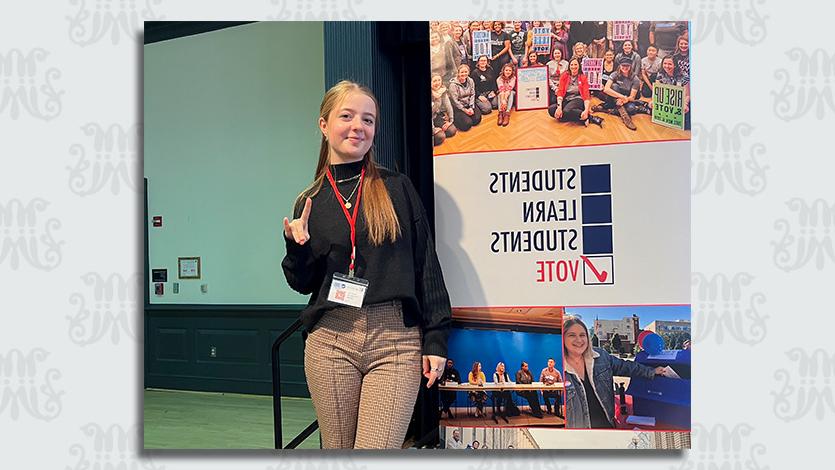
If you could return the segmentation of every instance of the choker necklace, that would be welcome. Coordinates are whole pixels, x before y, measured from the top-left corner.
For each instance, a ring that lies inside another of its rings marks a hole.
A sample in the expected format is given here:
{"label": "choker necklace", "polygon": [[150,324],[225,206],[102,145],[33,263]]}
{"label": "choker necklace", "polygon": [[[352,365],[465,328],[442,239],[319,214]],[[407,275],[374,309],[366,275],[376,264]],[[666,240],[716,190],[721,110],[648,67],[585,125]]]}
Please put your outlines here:
{"label": "choker necklace", "polygon": [[351,177],[339,180],[336,180],[336,183],[341,183],[353,180],[359,178],[360,174],[358,174]]}
{"label": "choker necklace", "polygon": [[[359,180],[347,198],[342,195],[337,187],[337,192],[344,202],[345,208],[349,210],[352,206],[350,200],[358,188],[359,184]],[[358,174],[354,177],[339,181],[341,182],[350,180],[359,176]]]}

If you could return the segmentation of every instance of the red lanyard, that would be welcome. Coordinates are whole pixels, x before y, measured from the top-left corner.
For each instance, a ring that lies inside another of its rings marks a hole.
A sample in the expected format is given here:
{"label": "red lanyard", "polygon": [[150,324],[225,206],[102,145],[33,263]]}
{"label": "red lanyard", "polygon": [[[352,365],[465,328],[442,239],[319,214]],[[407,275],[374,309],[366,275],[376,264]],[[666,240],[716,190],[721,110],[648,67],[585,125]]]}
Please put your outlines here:
{"label": "red lanyard", "polygon": [[352,247],[350,260],[349,271],[348,275],[352,277],[354,274],[356,247],[356,223],[362,190],[362,184],[364,177],[364,168],[362,169],[358,185],[358,189],[356,203],[354,206],[353,215],[349,214],[344,202],[339,192],[329,167],[327,169],[327,177],[333,189],[335,196],[338,196],[338,201],[349,224],[350,230],[350,235]]}

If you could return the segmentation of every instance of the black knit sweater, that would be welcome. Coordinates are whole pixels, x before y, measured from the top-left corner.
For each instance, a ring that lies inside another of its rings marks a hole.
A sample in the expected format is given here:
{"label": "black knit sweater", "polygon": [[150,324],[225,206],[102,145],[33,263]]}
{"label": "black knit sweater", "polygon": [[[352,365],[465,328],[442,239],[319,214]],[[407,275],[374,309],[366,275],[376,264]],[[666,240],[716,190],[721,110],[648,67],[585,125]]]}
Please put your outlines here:
{"label": "black knit sweater", "polygon": [[[356,243],[355,276],[370,281],[364,300],[363,306],[399,299],[403,303],[405,327],[420,325],[423,333],[423,353],[446,357],[451,311],[450,303],[424,209],[412,184],[404,175],[380,168],[381,176],[389,193],[401,227],[401,236],[393,243],[387,241],[379,246],[370,245],[362,207],[358,208]],[[303,294],[312,294],[307,306],[300,315],[306,331],[310,331],[327,311],[341,305],[327,300],[333,273],[347,273],[350,260],[350,228],[336,196],[326,179],[318,193],[314,196],[308,224],[310,240],[302,246],[285,237],[287,253],[282,263],[285,276],[291,288]],[[332,165],[331,170],[335,180],[349,178],[360,173],[362,166],[361,162]],[[348,196],[357,183],[356,179],[337,184],[342,196]],[[303,203],[295,208],[294,217],[299,217]],[[355,205],[357,196],[355,192],[350,201]]]}

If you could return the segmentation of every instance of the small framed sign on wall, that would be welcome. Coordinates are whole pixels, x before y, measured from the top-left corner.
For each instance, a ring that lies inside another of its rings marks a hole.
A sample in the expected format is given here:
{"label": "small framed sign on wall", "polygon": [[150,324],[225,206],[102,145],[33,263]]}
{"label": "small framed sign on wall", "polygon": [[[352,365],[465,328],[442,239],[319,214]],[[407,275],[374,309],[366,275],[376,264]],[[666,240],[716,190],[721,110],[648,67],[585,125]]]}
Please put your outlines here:
{"label": "small framed sign on wall", "polygon": [[178,279],[201,279],[201,261],[200,257],[178,257]]}

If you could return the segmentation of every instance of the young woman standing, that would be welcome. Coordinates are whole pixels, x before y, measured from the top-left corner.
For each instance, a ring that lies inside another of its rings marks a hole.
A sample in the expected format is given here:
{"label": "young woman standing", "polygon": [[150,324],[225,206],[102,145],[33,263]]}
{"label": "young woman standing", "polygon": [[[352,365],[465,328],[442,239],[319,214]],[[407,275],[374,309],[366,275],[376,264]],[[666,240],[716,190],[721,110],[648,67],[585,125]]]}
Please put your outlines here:
{"label": "young woman standing", "polygon": [[379,117],[379,104],[369,88],[344,80],[327,91],[320,107],[319,128],[321,132],[320,151],[313,182],[296,199],[292,222],[284,217],[285,257],[281,265],[290,287],[312,297],[300,316],[308,335],[305,346],[305,372],[325,448],[401,448],[423,375],[431,386],[444,372],[451,309],[425,211],[412,184],[407,177],[376,165],[373,144]]}

